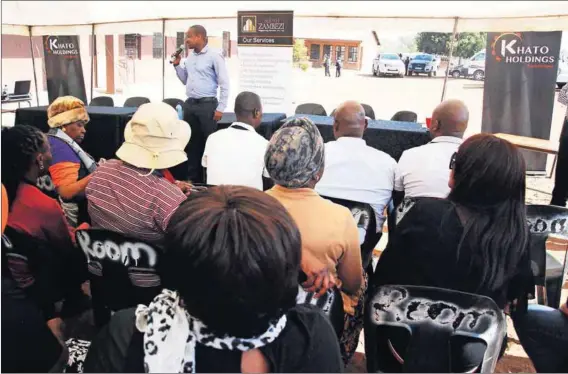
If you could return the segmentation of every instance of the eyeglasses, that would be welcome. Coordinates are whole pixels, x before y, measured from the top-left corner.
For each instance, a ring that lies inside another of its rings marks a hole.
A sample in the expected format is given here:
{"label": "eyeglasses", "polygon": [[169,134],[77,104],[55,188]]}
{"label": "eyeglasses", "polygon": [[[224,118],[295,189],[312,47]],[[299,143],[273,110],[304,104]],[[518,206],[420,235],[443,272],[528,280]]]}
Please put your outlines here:
{"label": "eyeglasses", "polygon": [[449,167],[449,169],[453,170],[455,168],[456,158],[457,152],[454,152],[452,156],[451,157]]}

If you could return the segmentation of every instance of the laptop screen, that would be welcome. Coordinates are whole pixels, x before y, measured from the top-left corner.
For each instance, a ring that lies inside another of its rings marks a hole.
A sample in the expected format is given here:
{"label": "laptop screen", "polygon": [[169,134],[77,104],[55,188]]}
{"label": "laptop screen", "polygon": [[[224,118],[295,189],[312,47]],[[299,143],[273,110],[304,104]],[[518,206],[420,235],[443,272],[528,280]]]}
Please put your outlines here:
{"label": "laptop screen", "polygon": [[25,95],[29,94],[30,90],[31,80],[26,80],[28,81],[16,81],[13,95]]}

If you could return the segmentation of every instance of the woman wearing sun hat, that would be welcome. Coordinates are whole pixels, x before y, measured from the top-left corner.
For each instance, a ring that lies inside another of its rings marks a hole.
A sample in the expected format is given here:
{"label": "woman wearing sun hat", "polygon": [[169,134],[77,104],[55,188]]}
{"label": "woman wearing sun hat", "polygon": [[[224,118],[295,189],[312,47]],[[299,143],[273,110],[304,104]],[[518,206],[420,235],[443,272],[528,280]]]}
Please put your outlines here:
{"label": "woman wearing sun hat", "polygon": [[105,229],[160,245],[167,225],[173,213],[186,198],[184,191],[188,186],[182,182],[171,183],[166,177],[167,170],[188,160],[184,150],[191,136],[191,130],[187,122],[178,119],[177,112],[170,106],[162,102],[143,104],[135,113],[125,129],[125,141],[116,153],[118,160],[110,160],[99,166],[86,190],[92,227]]}
{"label": "woman wearing sun hat", "polygon": [[50,128],[48,135],[53,157],[53,161],[49,169],[49,175],[37,181],[38,187],[54,197],[53,191],[58,195],[63,209],[70,224],[75,227],[81,223],[89,221],[84,193],[92,172],[96,169],[97,163],[78,145],[83,141],[86,131],[86,125],[90,120],[84,104],[81,100],[72,96],[64,96],[56,99],[48,108],[48,124]]}

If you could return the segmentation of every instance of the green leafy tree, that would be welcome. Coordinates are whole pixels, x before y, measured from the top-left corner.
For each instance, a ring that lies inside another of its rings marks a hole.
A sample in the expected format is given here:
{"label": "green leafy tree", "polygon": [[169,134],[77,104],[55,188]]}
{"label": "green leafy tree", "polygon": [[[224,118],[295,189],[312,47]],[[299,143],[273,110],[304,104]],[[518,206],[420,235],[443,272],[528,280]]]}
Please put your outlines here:
{"label": "green leafy tree", "polygon": [[486,47],[486,33],[477,33],[465,32],[458,35],[457,42],[454,48],[453,54],[458,57],[465,58],[469,58],[479,51]]}
{"label": "green leafy tree", "polygon": [[447,55],[448,49],[448,44],[451,34],[447,33],[442,33],[424,32],[418,34],[416,38],[416,44],[418,51],[431,54]]}
{"label": "green leafy tree", "polygon": [[[422,52],[447,56],[449,54],[451,38],[452,33],[437,33],[425,32],[423,33],[419,33],[416,37],[416,45],[418,50]],[[454,46],[453,55],[457,57],[468,58],[486,46],[486,33],[477,33],[465,32],[457,35],[457,40]]]}
{"label": "green leafy tree", "polygon": [[294,40],[293,49],[293,62],[295,63],[299,63],[305,61],[307,61],[307,48],[305,45],[305,41],[302,39],[296,39]]}

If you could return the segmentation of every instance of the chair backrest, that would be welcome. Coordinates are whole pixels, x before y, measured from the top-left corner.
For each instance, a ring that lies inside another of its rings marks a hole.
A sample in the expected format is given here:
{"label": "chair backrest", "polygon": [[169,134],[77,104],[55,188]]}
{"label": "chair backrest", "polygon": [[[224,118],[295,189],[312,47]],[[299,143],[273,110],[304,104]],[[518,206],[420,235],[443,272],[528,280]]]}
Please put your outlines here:
{"label": "chair backrest", "polygon": [[177,105],[179,105],[183,106],[184,102],[183,100],[176,98],[167,98],[163,100],[163,102],[169,105],[173,108],[176,109]]}
{"label": "chair backrest", "polygon": [[145,97],[131,97],[126,100],[123,106],[124,107],[133,107],[137,108],[144,104],[149,103],[151,103],[149,99]]}
{"label": "chair backrest", "polygon": [[535,283],[543,286],[546,272],[546,243],[547,239],[550,234],[559,234],[568,236],[568,209],[562,207],[550,205],[528,205],[526,210],[527,222],[530,234],[530,255],[533,273],[535,277]]}
{"label": "chair backrest", "polygon": [[382,230],[377,230],[377,225],[376,216],[374,210],[370,204],[343,199],[322,196],[322,197],[347,208],[351,211],[357,225],[359,233],[359,240],[361,251],[363,269],[367,269],[372,259],[372,254],[375,247],[379,241],[382,235]]}
{"label": "chair backrest", "polygon": [[[368,372],[388,371],[393,369],[385,367],[393,356],[393,350],[400,354],[403,361],[402,372],[456,372],[457,368],[467,366],[463,363],[452,361],[451,348],[464,338],[469,341],[485,344],[485,351],[477,372],[489,373],[494,371],[507,329],[505,316],[493,300],[488,297],[449,290],[430,287],[389,285],[376,288],[367,301],[365,323],[365,344]],[[411,335],[407,343],[395,347],[399,334]]]}
{"label": "chair backrest", "polygon": [[307,292],[300,286],[296,300],[297,304],[308,304],[313,305],[322,310],[329,319],[339,339],[342,336],[344,324],[344,309],[342,296],[340,290],[336,287],[330,289],[322,296],[316,299],[313,292]]}
{"label": "chair backrest", "polygon": [[[366,104],[362,104],[360,105],[364,108],[365,114],[365,116],[373,120],[375,120],[375,114],[373,109],[370,105]],[[333,110],[330,115],[330,116],[334,116],[336,109],[333,109]]]}
{"label": "chair backrest", "polygon": [[106,308],[112,311],[133,307],[139,304],[149,303],[161,290],[161,280],[156,270],[160,256],[160,251],[152,245],[133,238],[128,237],[118,233],[99,229],[76,230],[76,242],[87,257],[89,275],[94,308]]}
{"label": "chair backrest", "polygon": [[298,106],[297,107],[295,111],[295,114],[301,114],[314,115],[327,116],[327,113],[325,109],[322,105],[313,103],[306,103]]}
{"label": "chair backrest", "polygon": [[106,96],[100,96],[92,99],[89,105],[90,106],[99,106],[114,107],[114,101],[112,97]]}
{"label": "chair backrest", "polygon": [[400,112],[395,113],[391,119],[391,121],[414,122],[417,122],[418,117],[416,113],[411,111],[398,111]]}
{"label": "chair backrest", "polygon": [[375,114],[373,109],[370,105],[366,104],[362,104],[360,105],[364,108],[365,114],[365,116],[371,118],[369,119],[375,120]]}

